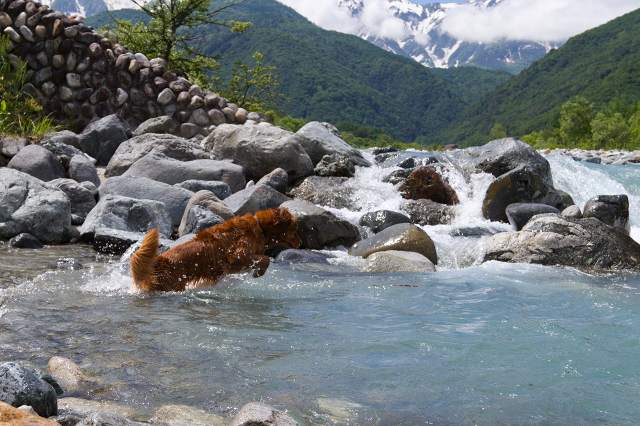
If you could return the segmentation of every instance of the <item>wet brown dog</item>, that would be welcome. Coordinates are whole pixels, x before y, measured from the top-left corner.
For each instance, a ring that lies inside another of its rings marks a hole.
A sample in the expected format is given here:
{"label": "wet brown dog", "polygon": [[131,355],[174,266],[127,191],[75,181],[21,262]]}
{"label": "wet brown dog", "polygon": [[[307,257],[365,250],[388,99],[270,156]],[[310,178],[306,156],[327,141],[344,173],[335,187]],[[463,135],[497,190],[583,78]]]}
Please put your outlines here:
{"label": "wet brown dog", "polygon": [[234,218],[200,232],[193,240],[175,247],[158,256],[159,234],[156,229],[152,230],[145,236],[141,246],[134,254],[131,261],[131,271],[135,286],[146,292],[161,291],[182,291],[189,287],[213,284],[223,275],[253,270],[255,278],[264,275],[271,261],[265,254],[268,250],[281,246],[292,248],[299,248],[301,243],[295,219],[287,209],[270,209]]}

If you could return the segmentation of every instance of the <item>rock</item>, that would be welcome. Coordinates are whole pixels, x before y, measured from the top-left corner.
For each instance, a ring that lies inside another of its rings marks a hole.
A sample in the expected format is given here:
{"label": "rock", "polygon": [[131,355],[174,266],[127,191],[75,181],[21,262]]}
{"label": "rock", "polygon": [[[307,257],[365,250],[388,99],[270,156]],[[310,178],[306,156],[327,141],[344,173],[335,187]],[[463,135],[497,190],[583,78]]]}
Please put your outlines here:
{"label": "rock", "polygon": [[358,208],[352,200],[354,189],[347,184],[348,178],[310,176],[303,181],[299,186],[290,191],[290,196],[297,199],[301,199],[319,205],[338,209],[345,208],[354,210]]}
{"label": "rock", "polygon": [[318,164],[325,155],[336,154],[341,154],[348,157],[355,165],[367,167],[372,164],[364,158],[361,152],[351,146],[339,137],[338,130],[332,125],[328,123],[309,122],[296,133],[303,137],[301,141],[304,148],[314,164]]}
{"label": "rock", "polygon": [[436,265],[438,260],[435,245],[427,233],[415,225],[409,224],[400,224],[389,227],[372,237],[357,243],[349,249],[349,254],[366,258],[375,252],[394,250],[420,253]]}
{"label": "rock", "polygon": [[405,181],[411,173],[411,170],[405,169],[399,169],[401,170],[396,170],[388,175],[382,179],[383,182],[388,183],[395,185],[399,184]]}
{"label": "rock", "polygon": [[206,160],[178,161],[157,153],[150,153],[145,156],[132,165],[122,176],[144,177],[171,185],[177,184],[189,180],[222,181],[229,185],[233,193],[245,187],[246,184],[242,167],[228,161]]}
{"label": "rock", "polygon": [[435,272],[435,267],[431,261],[421,254],[403,251],[390,250],[374,253],[367,257],[367,263],[363,271],[378,273],[408,273]]}
{"label": "rock", "polygon": [[138,233],[144,233],[153,228],[157,228],[162,236],[170,237],[172,233],[172,222],[167,210],[162,202],[145,199],[134,199],[112,194],[103,194],[95,208],[89,214],[80,230],[81,238],[85,241],[93,241],[97,229],[108,229]]}
{"label": "rock", "polygon": [[100,198],[110,195],[116,195],[141,200],[149,200],[158,201],[164,204],[171,218],[173,226],[177,227],[180,223],[187,204],[193,193],[184,189],[172,186],[167,184],[142,177],[128,177],[122,176],[107,179],[100,187]]}
{"label": "rock", "polygon": [[13,362],[6,362],[0,365],[0,400],[16,407],[24,405],[30,405],[41,417],[49,417],[57,414],[57,395],[55,390],[49,382],[44,380],[38,372],[34,370]]}
{"label": "rock", "polygon": [[77,182],[71,179],[57,179],[50,182],[50,184],[65,193],[71,202],[71,213],[78,216],[84,220],[88,214],[96,205],[94,194],[89,190],[81,185]]}
{"label": "rock", "polygon": [[91,242],[95,251],[99,253],[120,256],[126,252],[132,246],[143,239],[146,233],[140,232],[135,232],[119,230],[108,228],[96,228],[92,236]]}
{"label": "rock", "polygon": [[22,233],[12,238],[9,242],[9,246],[13,248],[26,249],[39,249],[44,248],[42,244],[37,238],[30,234],[26,233]]}
{"label": "rock", "polygon": [[394,147],[388,146],[386,147],[381,147],[372,149],[371,153],[374,155],[384,154],[391,153],[395,153],[399,152],[399,149]]}
{"label": "rock", "polygon": [[440,204],[453,205],[460,203],[458,197],[455,191],[445,180],[435,168],[431,166],[420,166],[411,172],[405,181],[400,184],[399,189],[403,198],[414,200],[427,199]]}
{"label": "rock", "polygon": [[254,402],[244,405],[233,419],[230,426],[298,426],[297,422],[285,413],[275,409],[272,407],[262,403]]}
{"label": "rock", "polygon": [[330,257],[325,254],[309,250],[299,249],[288,249],[279,253],[276,258],[275,261],[279,263],[296,264],[310,263],[317,264],[330,264],[327,260]]}
{"label": "rock", "polygon": [[317,401],[318,407],[320,411],[329,415],[332,422],[336,424],[352,424],[355,420],[358,410],[363,409],[362,405],[350,401],[332,398],[319,398]]}
{"label": "rock", "polygon": [[262,177],[256,184],[263,184],[271,187],[277,191],[284,193],[288,190],[288,186],[289,178],[287,172],[281,168],[277,168],[268,174]]}
{"label": "rock", "polygon": [[58,426],[59,424],[52,420],[46,419],[25,410],[21,408],[16,408],[3,402],[0,402],[0,424],[11,426]]}
{"label": "rock", "polygon": [[402,203],[401,209],[409,216],[411,223],[421,225],[431,225],[449,224],[455,215],[454,207],[441,204],[432,201],[430,200],[423,199],[419,200],[408,200]]}
{"label": "rock", "polygon": [[418,166],[418,162],[417,162],[416,158],[412,157],[408,158],[406,158],[406,159],[397,164],[397,166],[403,169],[405,169],[412,170]]}
{"label": "rock", "polygon": [[0,154],[7,158],[11,158],[18,154],[19,151],[27,146],[29,143],[27,139],[20,137],[2,136],[0,140]]}
{"label": "rock", "polygon": [[79,422],[76,426],[143,426],[147,423],[134,422],[118,414],[113,413],[101,412],[97,412],[90,414]]}
{"label": "rock", "polygon": [[605,271],[612,270],[640,270],[640,246],[621,229],[612,227],[595,218],[572,219],[564,218],[558,215],[537,215],[529,221],[522,231],[496,234],[486,242],[485,261],[494,260],[506,262],[569,266],[587,270]]}
{"label": "rock", "polygon": [[509,222],[506,213],[506,207],[511,204],[518,203],[533,203],[550,205],[559,210],[561,210],[574,203],[567,194],[561,192],[546,184],[544,178],[531,169],[527,166],[522,166],[502,175],[493,182],[492,182],[487,191],[483,204],[483,214],[485,218],[494,221]]}
{"label": "rock", "polygon": [[66,144],[59,141],[62,138],[51,139],[43,140],[39,145],[48,150],[55,156],[58,161],[64,168],[68,168],[71,158],[75,156],[83,156],[91,161],[92,159],[77,148],[71,145]]}
{"label": "rock", "polygon": [[64,357],[54,356],[48,360],[48,370],[50,374],[62,388],[67,393],[71,393],[79,391],[82,385],[82,383],[88,380],[86,376],[82,371],[79,366],[69,359]]}
{"label": "rock", "polygon": [[277,168],[282,168],[287,172],[290,184],[313,173],[313,164],[301,144],[302,138],[292,133],[274,126],[250,125],[239,125],[221,124],[203,141],[202,146],[211,152],[218,158],[227,158],[242,166],[248,179],[256,181]]}
{"label": "rock", "polygon": [[98,165],[107,165],[121,143],[129,139],[129,129],[126,123],[121,120],[118,116],[114,114],[99,119],[89,124],[79,136],[79,146],[81,150],[97,160]]}
{"label": "rock", "polygon": [[558,214],[561,212],[554,207],[543,204],[525,203],[516,203],[514,204],[510,204],[506,209],[506,215],[510,224],[516,228],[516,230],[521,230],[532,217],[541,214]]}
{"label": "rock", "polygon": [[97,187],[101,184],[95,164],[85,155],[75,155],[69,160],[68,173],[69,178],[74,180],[79,183],[86,182],[90,182]]}
{"label": "rock", "polygon": [[360,239],[360,234],[358,228],[345,220],[340,219],[331,213],[304,200],[293,200],[282,203],[281,207],[289,210],[296,219],[298,223],[298,227],[302,242],[301,248],[310,249],[321,249],[327,247],[346,246],[350,246]]}
{"label": "rock", "polygon": [[404,214],[392,211],[384,210],[375,211],[367,213],[360,218],[359,224],[370,228],[375,234],[393,225],[404,223],[411,223],[411,219]]}
{"label": "rock", "polygon": [[128,417],[132,417],[136,416],[136,410],[131,407],[108,401],[95,401],[71,397],[58,399],[58,405],[60,413],[72,413],[83,419],[97,413],[117,413],[120,415]]}
{"label": "rock", "polygon": [[325,155],[315,167],[314,172],[318,176],[354,177],[355,172],[355,165],[349,157],[341,154],[333,154],[329,155]]}
{"label": "rock", "polygon": [[224,202],[235,215],[242,215],[248,213],[254,213],[261,210],[278,207],[286,201],[291,199],[285,195],[266,185],[255,185],[242,190],[225,199]]}
{"label": "rock", "polygon": [[568,207],[562,211],[561,216],[568,219],[580,219],[583,217],[581,211],[579,207],[575,205],[573,205]]}
{"label": "rock", "polygon": [[205,190],[201,190],[194,194],[189,201],[185,210],[180,226],[180,235],[182,236],[187,234],[186,230],[187,225],[185,221],[191,208],[197,206],[202,207],[214,214],[214,215],[223,219],[223,220],[227,220],[233,217],[234,213],[220,199],[216,197],[214,193]]}
{"label": "rock", "polygon": [[105,175],[107,177],[119,176],[126,172],[131,165],[148,154],[153,152],[180,161],[190,161],[198,159],[210,159],[210,155],[207,153],[197,144],[177,136],[160,134],[146,134],[132,138],[126,141],[119,146],[106,168]]}
{"label": "rock", "polygon": [[584,209],[583,218],[593,217],[611,226],[619,228],[629,234],[629,200],[627,195],[600,195],[586,202]]}
{"label": "rock", "polygon": [[151,420],[151,423],[172,426],[226,426],[225,418],[196,408],[183,405],[165,405],[156,410]]}
{"label": "rock", "polygon": [[71,237],[71,206],[68,197],[61,191],[52,187],[37,179],[19,171],[2,167],[0,171],[0,239],[8,239],[25,232],[30,233],[44,243],[64,243],[69,241]]}
{"label": "rock", "polygon": [[189,180],[176,184],[175,186],[188,190],[195,193],[201,191],[208,191],[213,193],[218,199],[222,200],[230,196],[232,193],[231,189],[227,183],[220,181]]}
{"label": "rock", "polygon": [[154,117],[147,120],[142,123],[136,128],[132,134],[134,137],[150,133],[157,134],[175,134],[178,129],[178,124],[172,117],[168,116],[160,116],[158,117]]}
{"label": "rock", "polygon": [[26,173],[45,182],[64,177],[65,175],[65,170],[52,153],[44,147],[37,145],[30,145],[25,147],[17,154],[12,158],[7,167]]}
{"label": "rock", "polygon": [[179,234],[181,237],[188,234],[196,234],[205,229],[224,222],[224,219],[204,207],[195,205],[190,208],[187,208],[184,215],[179,228]]}
{"label": "rock", "polygon": [[189,123],[181,123],[179,133],[181,137],[188,139],[194,138],[195,137],[203,132],[203,128],[196,124],[188,122]]}

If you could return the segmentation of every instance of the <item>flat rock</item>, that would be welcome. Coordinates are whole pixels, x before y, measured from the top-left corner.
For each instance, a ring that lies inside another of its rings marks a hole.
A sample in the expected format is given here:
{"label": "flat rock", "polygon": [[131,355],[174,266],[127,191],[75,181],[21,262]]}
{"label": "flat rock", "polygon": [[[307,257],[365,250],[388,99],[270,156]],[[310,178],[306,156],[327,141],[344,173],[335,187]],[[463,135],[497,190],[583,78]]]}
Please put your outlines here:
{"label": "flat rock", "polygon": [[371,237],[357,243],[349,249],[349,254],[353,256],[357,256],[366,258],[372,254],[378,252],[392,250],[413,252],[421,254],[431,261],[436,266],[438,260],[435,245],[427,233],[415,225],[409,224],[399,224],[390,227]]}

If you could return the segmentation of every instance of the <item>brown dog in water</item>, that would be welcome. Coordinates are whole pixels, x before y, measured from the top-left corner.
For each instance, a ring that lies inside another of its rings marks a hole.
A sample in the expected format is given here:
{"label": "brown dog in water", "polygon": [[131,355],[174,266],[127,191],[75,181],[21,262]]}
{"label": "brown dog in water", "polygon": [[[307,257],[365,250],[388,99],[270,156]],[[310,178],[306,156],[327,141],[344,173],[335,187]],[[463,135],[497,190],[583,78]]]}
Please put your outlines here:
{"label": "brown dog in water", "polygon": [[234,218],[200,232],[193,240],[175,247],[158,256],[159,236],[157,229],[153,229],[145,236],[141,245],[131,259],[131,272],[135,286],[146,292],[161,291],[182,291],[189,287],[215,283],[223,275],[253,270],[255,278],[264,275],[270,263],[269,257],[265,255],[266,251],[281,246],[292,248],[299,248],[301,244],[296,221],[287,209],[270,209]]}

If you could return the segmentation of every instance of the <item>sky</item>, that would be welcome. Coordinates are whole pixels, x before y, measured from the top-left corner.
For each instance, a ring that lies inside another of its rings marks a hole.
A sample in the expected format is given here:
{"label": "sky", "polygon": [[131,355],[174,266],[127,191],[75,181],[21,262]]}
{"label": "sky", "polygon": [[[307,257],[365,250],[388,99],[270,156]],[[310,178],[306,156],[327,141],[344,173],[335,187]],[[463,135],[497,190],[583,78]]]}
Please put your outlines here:
{"label": "sky", "polygon": [[[640,0],[503,0],[497,7],[483,9],[464,4],[449,10],[441,30],[462,41],[489,43],[507,40],[533,40],[541,42],[561,42],[575,35],[602,24],[640,7]],[[357,20],[347,12],[336,7],[337,0],[280,0],[323,28],[357,35],[363,30],[376,36],[397,39],[407,38],[409,32],[404,23],[389,12],[385,6],[387,0],[364,0],[365,7],[361,17]],[[426,43],[429,39],[425,36],[417,42]],[[434,3],[429,0],[413,0],[422,3]]]}

